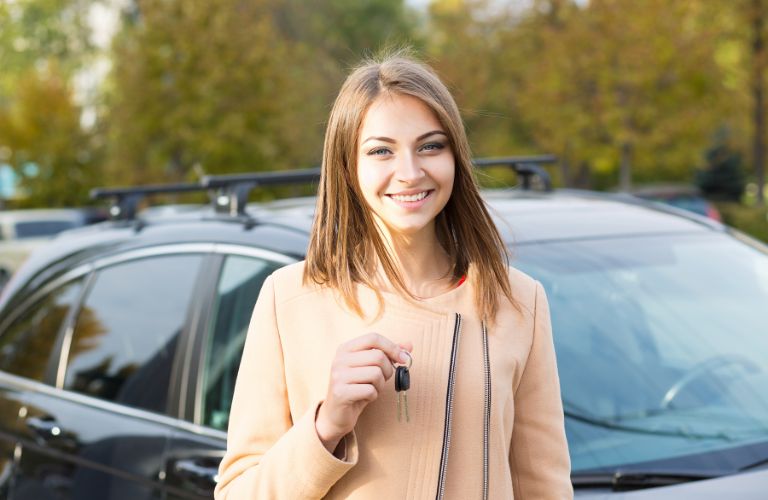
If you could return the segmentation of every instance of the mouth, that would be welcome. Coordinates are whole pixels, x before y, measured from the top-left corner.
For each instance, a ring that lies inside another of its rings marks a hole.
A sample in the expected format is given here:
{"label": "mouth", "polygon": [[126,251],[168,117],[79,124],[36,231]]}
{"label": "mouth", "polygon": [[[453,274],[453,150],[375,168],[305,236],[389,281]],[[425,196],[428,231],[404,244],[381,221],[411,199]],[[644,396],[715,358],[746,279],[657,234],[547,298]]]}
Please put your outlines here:
{"label": "mouth", "polygon": [[405,194],[389,194],[385,195],[399,203],[417,203],[427,198],[434,190],[425,190],[420,192]]}

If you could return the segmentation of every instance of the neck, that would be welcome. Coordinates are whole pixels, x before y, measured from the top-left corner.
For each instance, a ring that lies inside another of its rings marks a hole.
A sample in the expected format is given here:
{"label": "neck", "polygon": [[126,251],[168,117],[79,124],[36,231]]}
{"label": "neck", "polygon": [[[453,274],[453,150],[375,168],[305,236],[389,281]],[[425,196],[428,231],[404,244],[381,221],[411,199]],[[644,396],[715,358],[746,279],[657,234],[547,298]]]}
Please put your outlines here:
{"label": "neck", "polygon": [[[438,241],[434,224],[414,234],[409,235],[395,234],[387,230],[382,231],[386,243],[390,250],[390,255],[401,274],[404,284],[408,290],[417,297],[426,298],[438,295],[448,289],[452,281],[452,264],[448,255]],[[379,274],[386,280],[382,269]]]}

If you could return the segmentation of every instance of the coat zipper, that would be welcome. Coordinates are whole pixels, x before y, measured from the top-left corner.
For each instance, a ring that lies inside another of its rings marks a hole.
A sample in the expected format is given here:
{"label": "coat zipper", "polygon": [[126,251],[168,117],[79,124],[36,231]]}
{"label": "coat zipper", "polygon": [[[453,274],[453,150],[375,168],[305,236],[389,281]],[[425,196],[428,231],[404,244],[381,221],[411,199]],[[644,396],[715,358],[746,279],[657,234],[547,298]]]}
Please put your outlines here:
{"label": "coat zipper", "polygon": [[445,489],[445,477],[447,469],[449,448],[450,449],[451,429],[454,390],[455,380],[455,372],[461,328],[461,315],[456,313],[449,370],[449,375],[446,402],[444,434],[438,481],[437,494],[437,500],[443,500]]}
{"label": "coat zipper", "polygon": [[488,332],[484,321],[482,324],[482,335],[484,358],[485,384],[484,409],[485,407],[483,438],[483,489],[482,496],[483,500],[487,500],[489,491],[489,458],[491,407],[491,375],[488,336]]}
{"label": "coat zipper", "polygon": [[[445,492],[445,482],[450,444],[454,389],[455,385],[455,372],[461,329],[461,316],[456,314],[449,370],[449,376],[446,400],[445,425],[437,491],[437,500],[442,500]],[[482,327],[483,358],[484,364],[484,410],[483,433],[483,477],[482,496],[483,500],[487,500],[489,491],[489,459],[491,404],[491,377],[488,332],[484,321]]]}

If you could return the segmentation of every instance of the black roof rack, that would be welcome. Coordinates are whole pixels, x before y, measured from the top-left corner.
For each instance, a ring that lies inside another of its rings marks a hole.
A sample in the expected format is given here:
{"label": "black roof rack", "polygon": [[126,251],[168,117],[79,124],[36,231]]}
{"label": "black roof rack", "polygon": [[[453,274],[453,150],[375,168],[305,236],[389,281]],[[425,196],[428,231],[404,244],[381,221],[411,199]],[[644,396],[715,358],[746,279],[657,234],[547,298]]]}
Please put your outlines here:
{"label": "black roof rack", "polygon": [[[227,190],[230,192],[218,198],[216,204],[218,210],[227,209],[232,216],[243,215],[250,191],[257,187],[319,182],[321,170],[319,166],[314,168],[283,171],[249,173],[206,176],[202,178],[201,184],[211,189]],[[552,191],[552,182],[548,173],[539,164],[553,163],[558,159],[552,155],[534,156],[483,158],[474,160],[473,164],[478,168],[483,168],[491,166],[507,166],[513,169],[522,179],[522,189],[531,190],[531,181],[534,176],[539,178],[545,191]]]}
{"label": "black roof rack", "polygon": [[90,191],[90,198],[95,200],[98,199],[113,199],[113,203],[109,210],[109,214],[112,219],[125,220],[131,220],[135,218],[138,205],[141,200],[148,195],[155,194],[166,194],[203,191],[207,189],[199,184],[185,183],[176,183],[178,184],[151,185],[135,187],[113,188],[95,188]]}
{"label": "black roof rack", "polygon": [[[217,195],[211,197],[217,212],[224,212],[233,217],[246,216],[245,209],[250,191],[257,187],[310,183],[320,181],[320,167],[306,169],[204,176],[199,183],[187,183],[118,188],[95,188],[90,193],[92,199],[101,199],[110,198],[114,200],[109,210],[111,218],[121,220],[134,220],[139,202],[148,195],[206,191],[217,191]],[[522,189],[527,190],[532,188],[532,177],[538,177],[545,191],[552,191],[552,183],[549,174],[539,165],[556,162],[556,157],[551,155],[485,158],[472,160],[476,168],[484,168],[492,166],[509,166],[522,178]]]}
{"label": "black roof rack", "polygon": [[283,185],[291,185],[315,182],[320,180],[320,167],[283,171],[249,173],[205,176],[201,180],[201,185],[208,189],[218,189],[221,193],[216,199],[216,209],[220,211],[225,210],[232,216],[244,215],[247,202],[250,191],[257,187]]}
{"label": "black roof rack", "polygon": [[521,186],[523,190],[532,190],[532,178],[537,177],[542,184],[544,191],[552,191],[553,187],[550,175],[539,165],[554,163],[557,161],[557,157],[553,155],[540,155],[536,156],[501,157],[493,158],[483,158],[472,161],[477,168],[485,168],[493,166],[507,166],[514,170],[517,175],[521,178]]}

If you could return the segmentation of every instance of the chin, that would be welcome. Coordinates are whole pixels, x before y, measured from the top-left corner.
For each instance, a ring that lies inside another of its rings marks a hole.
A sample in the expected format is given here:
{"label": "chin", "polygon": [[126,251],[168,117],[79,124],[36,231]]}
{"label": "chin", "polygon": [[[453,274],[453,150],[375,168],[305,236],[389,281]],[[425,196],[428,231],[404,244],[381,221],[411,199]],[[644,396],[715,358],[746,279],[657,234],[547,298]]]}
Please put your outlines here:
{"label": "chin", "polygon": [[407,224],[385,223],[390,232],[394,235],[409,236],[413,236],[427,229],[432,225],[430,220],[430,223],[418,224]]}

